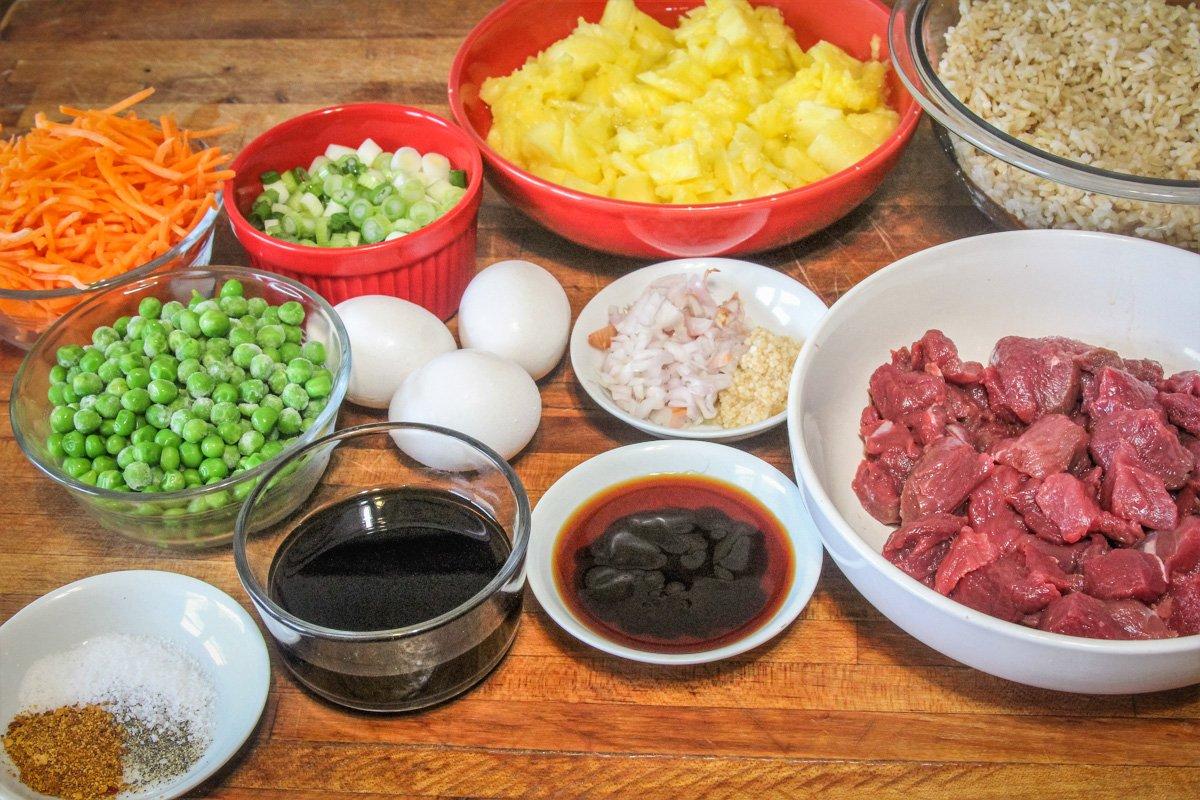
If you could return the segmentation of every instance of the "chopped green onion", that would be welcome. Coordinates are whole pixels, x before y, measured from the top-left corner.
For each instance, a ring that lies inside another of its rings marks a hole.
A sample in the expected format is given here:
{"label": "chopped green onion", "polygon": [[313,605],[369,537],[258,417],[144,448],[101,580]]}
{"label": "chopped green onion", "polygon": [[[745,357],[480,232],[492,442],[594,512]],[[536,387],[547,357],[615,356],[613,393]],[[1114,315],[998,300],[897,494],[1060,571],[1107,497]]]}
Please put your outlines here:
{"label": "chopped green onion", "polygon": [[467,188],[467,175],[465,170],[454,170],[452,169],[449,174],[448,180],[451,185],[456,187],[463,188]]}

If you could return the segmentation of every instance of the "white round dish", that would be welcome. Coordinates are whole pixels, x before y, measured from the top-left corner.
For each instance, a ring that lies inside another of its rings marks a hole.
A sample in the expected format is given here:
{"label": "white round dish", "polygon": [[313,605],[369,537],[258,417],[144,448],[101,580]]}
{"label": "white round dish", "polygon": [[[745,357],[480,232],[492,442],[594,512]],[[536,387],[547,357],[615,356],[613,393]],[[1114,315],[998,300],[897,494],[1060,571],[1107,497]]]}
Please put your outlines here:
{"label": "white round dish", "polygon": [[884,560],[881,549],[892,529],[876,521],[862,508],[850,485],[862,452],[858,426],[871,372],[889,359],[890,349],[916,341],[927,329],[938,328],[956,342],[964,359],[986,360],[995,342],[1004,335],[1044,336],[1058,334],[1109,347],[1130,358],[1155,358],[1169,371],[1200,367],[1200,330],[1197,326],[1195,281],[1200,273],[1200,256],[1165,245],[1115,235],[1061,230],[1031,230],[990,234],[943,244],[904,258],[869,277],[839,299],[805,345],[793,371],[789,401],[789,434],[796,475],[825,545],[842,572],[878,610],[911,635],[949,657],[994,675],[1034,686],[1065,691],[1114,694],[1163,690],[1200,682],[1200,636],[1148,641],[1106,641],[1042,632],[988,616],[940,595]]}
{"label": "white round dish", "polygon": [[811,290],[789,276],[771,268],[735,259],[705,257],[673,260],[651,265],[622,276],[596,294],[580,313],[572,329],[570,341],[570,357],[573,370],[588,395],[604,410],[633,427],[656,437],[731,442],[759,434],[784,422],[786,411],[752,425],[728,428],[713,424],[696,425],[685,428],[670,428],[637,418],[620,409],[598,381],[604,353],[588,344],[587,335],[609,324],[609,307],[625,307],[635,301],[651,282],[667,275],[717,270],[709,280],[715,297],[722,301],[738,291],[744,301],[746,317],[752,327],[764,327],[773,332],[804,341],[827,311],[827,307]]}
{"label": "white round dish", "polygon": [[[597,455],[566,473],[546,492],[532,514],[532,530],[527,560],[528,579],[535,596],[554,621],[575,638],[612,655],[640,662],[675,665],[708,663],[743,653],[775,637],[793,622],[810,599],[821,571],[822,544],[797,488],[783,473],[756,457],[735,448],[704,442],[665,440],[628,445]],[[737,486],[759,500],[776,517],[789,535],[796,567],[789,593],[774,616],[747,636],[727,645],[696,653],[665,653],[639,650],[610,641],[579,620],[563,600],[554,577],[553,565],[554,549],[565,522],[575,510],[602,489],[619,482],[654,474],[699,474]]]}
{"label": "white round dish", "polygon": [[[184,795],[214,775],[236,753],[253,732],[266,703],[270,676],[267,649],[257,626],[237,602],[213,586],[193,578],[169,572],[140,570],[107,573],[85,578],[52,591],[22,609],[0,627],[0,730],[18,713],[18,689],[28,668],[41,657],[73,648],[95,636],[111,634],[158,636],[177,644],[199,661],[213,679],[216,694],[214,740],[202,758],[186,773],[151,790],[121,793],[117,800],[177,798]],[[4,756],[0,758],[0,796],[30,800],[45,798],[21,784]]]}

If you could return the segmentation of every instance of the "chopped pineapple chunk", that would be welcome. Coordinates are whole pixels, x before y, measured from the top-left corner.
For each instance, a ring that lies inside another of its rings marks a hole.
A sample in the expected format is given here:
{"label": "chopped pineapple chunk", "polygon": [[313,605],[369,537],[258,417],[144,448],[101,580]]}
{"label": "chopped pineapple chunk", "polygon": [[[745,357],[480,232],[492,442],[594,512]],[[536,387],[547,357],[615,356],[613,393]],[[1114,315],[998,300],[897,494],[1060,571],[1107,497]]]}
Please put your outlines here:
{"label": "chopped pineapple chunk", "polygon": [[538,176],[580,191],[632,201],[687,204],[720,202],[777,193],[820,180],[861,160],[891,135],[898,125],[898,115],[886,105],[886,64],[876,59],[862,62],[825,40],[804,51],[777,9],[740,0],[712,0],[682,15],[673,30],[639,10],[633,0],[609,0],[598,23],[581,21],[574,31],[507,76],[486,80],[480,96],[492,109],[493,123],[487,142],[498,152]]}

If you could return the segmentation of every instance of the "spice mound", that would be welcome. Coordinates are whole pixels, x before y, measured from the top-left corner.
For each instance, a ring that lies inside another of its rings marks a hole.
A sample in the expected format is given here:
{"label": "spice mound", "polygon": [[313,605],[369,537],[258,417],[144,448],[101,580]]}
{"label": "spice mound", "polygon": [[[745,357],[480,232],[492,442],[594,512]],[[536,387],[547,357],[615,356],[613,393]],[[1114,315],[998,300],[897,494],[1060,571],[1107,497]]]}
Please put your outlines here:
{"label": "spice mound", "polygon": [[718,394],[717,420],[722,427],[731,428],[754,424],[783,412],[786,406],[790,375],[802,345],[792,338],[774,333],[764,328],[755,328],[746,339],[747,350],[738,362],[731,385]]}
{"label": "spice mound", "polygon": [[196,659],[168,640],[148,636],[104,635],[93,638],[73,649],[49,655],[33,663],[21,682],[18,694],[20,713],[9,722],[2,745],[24,784],[47,795],[75,800],[111,797],[121,792],[151,789],[183,775],[205,754],[213,738],[215,690],[211,678]]}

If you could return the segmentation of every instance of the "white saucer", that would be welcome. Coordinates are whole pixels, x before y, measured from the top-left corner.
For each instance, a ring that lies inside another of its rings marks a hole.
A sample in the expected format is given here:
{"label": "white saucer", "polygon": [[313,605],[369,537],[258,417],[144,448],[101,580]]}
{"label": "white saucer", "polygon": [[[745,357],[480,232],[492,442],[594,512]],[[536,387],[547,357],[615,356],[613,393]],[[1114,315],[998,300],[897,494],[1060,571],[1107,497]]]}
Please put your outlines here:
{"label": "white saucer", "polygon": [[715,298],[721,302],[737,291],[743,300],[747,320],[752,327],[764,327],[771,331],[803,342],[827,312],[827,307],[810,289],[782,272],[760,265],[734,259],[704,257],[673,260],[651,265],[622,276],[596,294],[578,315],[570,337],[570,356],[573,369],[583,388],[601,408],[635,428],[660,438],[688,439],[729,442],[741,440],[773,428],[786,420],[786,411],[755,424],[726,429],[716,424],[695,425],[684,428],[671,428],[640,419],[620,409],[598,380],[604,353],[588,344],[587,335],[608,325],[610,307],[625,307],[635,301],[651,282],[668,275],[716,270],[708,281]]}
{"label": "white saucer", "polygon": [[[160,637],[177,644],[199,661],[211,676],[216,691],[214,741],[191,770],[168,783],[155,786],[152,790],[118,794],[117,800],[178,798],[206,781],[234,756],[253,732],[266,704],[270,675],[266,645],[255,623],[236,601],[214,587],[191,577],[163,571],[120,571],[88,577],[52,591],[22,609],[0,627],[0,730],[18,713],[18,689],[28,668],[41,657],[73,648],[93,637],[110,633]],[[20,784],[6,758],[0,755],[0,796],[25,800],[41,800],[45,797]]]}
{"label": "white saucer", "polygon": [[[546,492],[534,510],[527,560],[528,579],[533,592],[550,617],[572,636],[600,650],[627,659],[649,663],[681,665],[718,661],[747,651],[777,636],[795,620],[811,597],[820,574],[823,552],[820,538],[797,487],[784,474],[762,460],[739,449],[709,442],[662,440],[625,446],[600,454],[567,472]],[[763,625],[739,640],[704,651],[691,653],[667,653],[636,649],[610,641],[579,620],[562,598],[553,575],[554,550],[562,528],[574,511],[597,494],[615,483],[654,474],[678,474],[705,475],[743,489],[773,513],[789,535],[795,566],[791,589],[776,613]]]}

